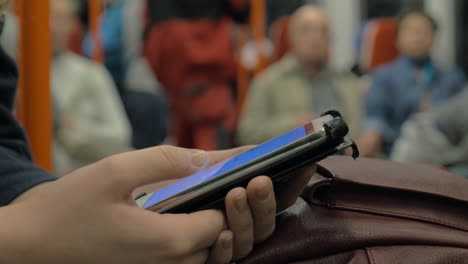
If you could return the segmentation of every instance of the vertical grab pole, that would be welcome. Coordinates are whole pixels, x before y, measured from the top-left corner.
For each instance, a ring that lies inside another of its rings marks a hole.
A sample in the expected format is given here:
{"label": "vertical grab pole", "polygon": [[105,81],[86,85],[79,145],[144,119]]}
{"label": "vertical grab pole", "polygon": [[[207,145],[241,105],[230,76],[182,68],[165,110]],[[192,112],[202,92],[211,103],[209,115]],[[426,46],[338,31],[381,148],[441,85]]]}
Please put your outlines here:
{"label": "vertical grab pole", "polygon": [[241,57],[242,49],[248,41],[248,31],[247,26],[241,25],[240,24],[239,29],[237,48],[238,46],[237,79],[238,92],[237,105],[238,109],[237,110],[239,116],[241,115],[242,111],[248,92],[249,80],[250,74],[248,70],[242,65]]}
{"label": "vertical grab pole", "polygon": [[28,1],[22,0],[17,2],[17,9],[20,16],[20,47],[19,68],[20,72],[19,95],[17,107],[18,111],[18,115],[28,135],[35,163],[40,167],[48,171],[52,171],[52,109],[50,81],[51,47],[50,33],[49,1]]}
{"label": "vertical grab pole", "polygon": [[92,42],[92,59],[97,62],[104,63],[104,56],[102,44],[100,24],[100,17],[103,11],[103,7],[102,0],[89,0],[89,4],[88,8],[89,12],[89,24]]}
{"label": "vertical grab pole", "polygon": [[251,10],[251,22],[253,38],[257,51],[259,55],[259,62],[255,70],[255,74],[257,74],[265,69],[267,62],[264,51],[263,43],[265,39],[266,27],[266,0],[252,0],[251,5],[252,3]]}

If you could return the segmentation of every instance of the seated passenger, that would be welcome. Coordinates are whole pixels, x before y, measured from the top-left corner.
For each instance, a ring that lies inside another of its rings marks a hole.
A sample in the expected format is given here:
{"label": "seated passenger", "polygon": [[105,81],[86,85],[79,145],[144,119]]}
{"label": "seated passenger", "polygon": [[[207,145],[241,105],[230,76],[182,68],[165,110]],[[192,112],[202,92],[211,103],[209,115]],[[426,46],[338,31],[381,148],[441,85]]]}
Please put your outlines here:
{"label": "seated passenger", "polygon": [[250,89],[245,108],[241,118],[238,138],[239,144],[257,144],[272,138],[316,118],[322,113],[332,109],[342,111],[351,127],[351,131],[356,131],[358,126],[361,113],[360,106],[359,84],[356,78],[350,74],[336,73],[330,70],[327,66],[330,44],[329,24],[327,15],[321,9],[311,6],[303,6],[291,17],[290,32],[292,53],[282,58],[254,80]]}
{"label": "seated passenger", "polygon": [[74,6],[74,2],[70,0],[51,0],[53,59],[51,72],[52,92],[54,102],[56,129],[54,138],[55,144],[55,171],[59,176],[69,171],[97,161],[105,157],[130,150],[131,138],[131,129],[121,102],[111,77],[104,67],[72,53],[68,51],[68,41],[71,31]]}
{"label": "seated passenger", "polygon": [[464,76],[458,69],[443,69],[436,65],[430,57],[430,53],[437,30],[437,25],[434,19],[423,10],[412,9],[404,12],[400,15],[398,22],[398,32],[397,45],[401,55],[393,62],[382,67],[375,72],[370,90],[366,100],[366,112],[365,133],[358,143],[363,156],[374,156],[380,153],[387,155],[391,152],[394,142],[400,134],[401,125],[415,113],[425,111],[459,93],[464,87]]}

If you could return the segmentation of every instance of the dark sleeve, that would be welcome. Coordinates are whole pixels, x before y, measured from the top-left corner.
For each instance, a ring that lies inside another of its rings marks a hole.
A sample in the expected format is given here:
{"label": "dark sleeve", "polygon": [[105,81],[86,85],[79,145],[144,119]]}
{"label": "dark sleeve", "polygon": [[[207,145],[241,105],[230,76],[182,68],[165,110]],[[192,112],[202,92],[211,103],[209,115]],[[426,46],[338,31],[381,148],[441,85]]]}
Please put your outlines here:
{"label": "dark sleeve", "polygon": [[13,150],[0,146],[0,207],[7,205],[13,201],[18,196],[33,187],[42,183],[55,180],[55,178],[44,171],[38,168],[28,159]]}
{"label": "dark sleeve", "polygon": [[15,96],[18,74],[15,64],[4,52],[0,47],[0,206],[7,205],[18,196],[29,189],[37,185],[45,182],[54,180],[55,178],[37,167],[33,164],[27,141],[24,132],[12,114]]}

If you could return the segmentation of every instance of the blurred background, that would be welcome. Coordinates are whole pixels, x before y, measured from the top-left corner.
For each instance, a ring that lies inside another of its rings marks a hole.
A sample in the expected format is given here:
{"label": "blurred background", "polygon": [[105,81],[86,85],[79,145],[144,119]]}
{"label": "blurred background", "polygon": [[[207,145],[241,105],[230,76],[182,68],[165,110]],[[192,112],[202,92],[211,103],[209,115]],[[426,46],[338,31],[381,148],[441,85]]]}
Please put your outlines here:
{"label": "blurred background", "polygon": [[465,75],[468,69],[467,37],[468,23],[468,1],[458,0],[198,0],[75,0],[24,1],[14,1],[5,18],[5,24],[0,41],[3,47],[19,64],[21,76],[16,113],[28,133],[37,163],[42,167],[60,176],[113,154],[165,144],[209,150],[224,149],[247,144],[259,144],[318,117],[323,112],[333,109],[340,110],[351,128],[350,135],[356,140],[364,156],[441,166],[468,177],[468,119],[463,111],[468,109]]}

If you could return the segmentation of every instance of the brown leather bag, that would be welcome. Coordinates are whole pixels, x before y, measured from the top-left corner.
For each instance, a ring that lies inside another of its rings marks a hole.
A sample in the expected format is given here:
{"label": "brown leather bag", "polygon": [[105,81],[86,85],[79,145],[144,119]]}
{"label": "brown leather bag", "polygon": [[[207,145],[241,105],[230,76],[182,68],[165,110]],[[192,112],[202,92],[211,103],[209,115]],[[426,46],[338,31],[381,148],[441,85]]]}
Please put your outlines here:
{"label": "brown leather bag", "polygon": [[245,264],[256,263],[296,263],[311,264],[370,263],[374,264],[399,263],[424,264],[447,263],[468,263],[468,180],[445,171],[420,165],[407,165],[378,160],[362,159],[355,160],[345,157],[332,157],[320,163],[318,171],[296,204],[278,217],[277,229],[271,238],[256,248],[251,255],[239,263]]}

